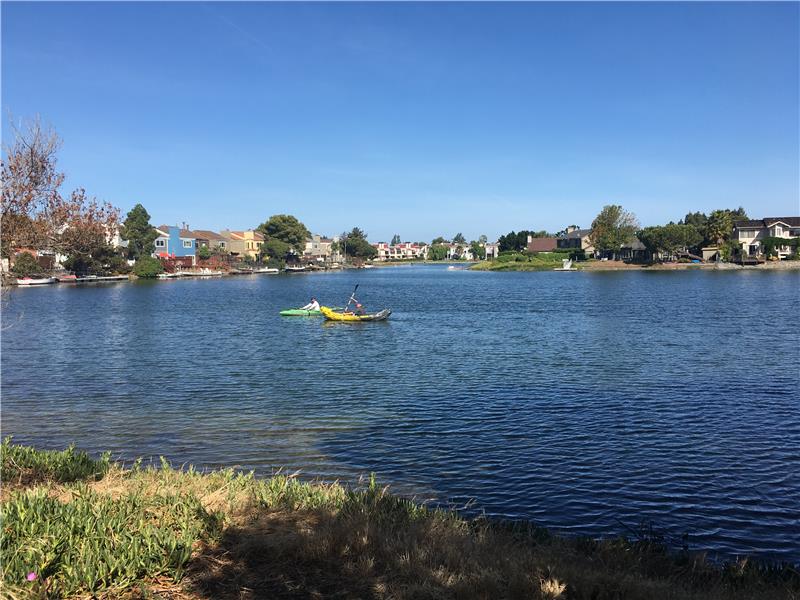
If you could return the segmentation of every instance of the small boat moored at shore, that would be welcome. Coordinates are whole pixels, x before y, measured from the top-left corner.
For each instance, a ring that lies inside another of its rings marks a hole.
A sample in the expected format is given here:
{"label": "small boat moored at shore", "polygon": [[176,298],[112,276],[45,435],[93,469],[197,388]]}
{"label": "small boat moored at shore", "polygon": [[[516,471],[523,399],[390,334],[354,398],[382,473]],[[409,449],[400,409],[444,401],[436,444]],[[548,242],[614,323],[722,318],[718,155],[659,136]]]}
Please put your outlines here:
{"label": "small boat moored at shore", "polygon": [[299,273],[306,272],[306,267],[302,266],[287,266],[284,270],[285,273]]}
{"label": "small boat moored at shore", "polygon": [[26,277],[24,278],[18,278],[16,282],[18,286],[31,286],[53,284],[57,281],[55,277],[34,278]]}
{"label": "small boat moored at shore", "polygon": [[253,273],[258,274],[277,274],[279,273],[279,269],[275,268],[263,267],[254,270]]}

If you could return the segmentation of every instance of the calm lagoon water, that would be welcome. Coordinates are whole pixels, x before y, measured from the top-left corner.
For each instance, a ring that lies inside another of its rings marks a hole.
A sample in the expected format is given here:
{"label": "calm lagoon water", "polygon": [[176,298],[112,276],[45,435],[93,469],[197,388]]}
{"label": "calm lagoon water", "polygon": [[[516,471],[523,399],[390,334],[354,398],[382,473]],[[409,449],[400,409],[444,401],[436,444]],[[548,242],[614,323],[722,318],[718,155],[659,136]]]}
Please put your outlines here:
{"label": "calm lagoon water", "polygon": [[[56,449],[72,442],[93,452],[109,450],[122,459],[163,454],[174,462],[209,467],[234,466],[268,474],[279,468],[300,469],[306,476],[353,481],[371,471],[396,491],[506,517],[531,519],[558,532],[608,536],[647,520],[673,537],[689,534],[688,545],[724,558],[745,554],[800,563],[800,272],[476,273],[435,267],[392,268],[340,273],[13,289],[3,310],[2,355],[2,430],[20,442]],[[278,310],[305,303],[312,294],[330,306],[345,302],[355,282],[368,309],[392,308],[389,322],[357,325],[323,323],[319,318],[279,318]]]}

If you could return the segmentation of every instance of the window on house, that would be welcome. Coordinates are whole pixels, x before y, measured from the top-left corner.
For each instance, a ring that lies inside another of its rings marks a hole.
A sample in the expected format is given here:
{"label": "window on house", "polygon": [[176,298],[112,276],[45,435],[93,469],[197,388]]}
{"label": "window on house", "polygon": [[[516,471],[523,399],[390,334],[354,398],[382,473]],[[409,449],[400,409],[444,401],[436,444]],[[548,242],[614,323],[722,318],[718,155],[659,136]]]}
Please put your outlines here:
{"label": "window on house", "polygon": [[775,235],[778,236],[779,236],[783,234],[783,230],[781,226],[780,225],[776,225],[775,228]]}
{"label": "window on house", "polygon": [[166,240],[161,239],[157,239],[155,242],[155,246],[159,248],[162,248],[166,246]]}
{"label": "window on house", "polygon": [[191,248],[193,247],[193,243],[192,240],[183,240],[183,247],[186,248]]}

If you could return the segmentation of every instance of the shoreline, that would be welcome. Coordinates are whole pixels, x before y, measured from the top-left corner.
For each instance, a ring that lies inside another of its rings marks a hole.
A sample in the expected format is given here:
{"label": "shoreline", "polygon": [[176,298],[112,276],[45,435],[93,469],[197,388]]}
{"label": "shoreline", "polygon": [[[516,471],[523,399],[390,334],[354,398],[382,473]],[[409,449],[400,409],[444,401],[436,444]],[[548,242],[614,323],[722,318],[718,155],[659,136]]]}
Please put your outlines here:
{"label": "shoreline", "polygon": [[[574,263],[572,271],[581,272],[632,271],[679,271],[692,270],[715,271],[791,271],[800,270],[800,260],[796,261],[781,261],[767,262],[760,265],[740,265],[732,263],[659,263],[649,264],[627,263],[620,261],[584,261]],[[554,267],[550,265],[538,265],[522,262],[508,262],[504,263],[476,263],[468,269],[476,271],[497,272],[509,271],[518,272],[528,271],[532,272],[553,271]]]}
{"label": "shoreline", "polygon": [[[419,598],[651,598],[733,600],[758,597],[790,600],[800,592],[798,567],[745,559],[719,564],[708,560],[705,553],[676,548],[655,530],[644,525],[630,536],[601,539],[559,536],[530,522],[464,517],[457,512],[425,506],[391,493],[372,478],[355,487],[323,482],[303,482],[279,472],[265,479],[231,469],[199,472],[191,466],[175,470],[162,458],[159,466],[114,464],[107,453],[96,460],[70,447],[64,451],[43,451],[5,441],[2,445],[2,503],[8,560],[3,567],[3,583],[15,597],[79,597],[99,593],[101,597],[142,595],[190,599],[276,597]],[[51,546],[57,539],[63,540],[56,563]]]}

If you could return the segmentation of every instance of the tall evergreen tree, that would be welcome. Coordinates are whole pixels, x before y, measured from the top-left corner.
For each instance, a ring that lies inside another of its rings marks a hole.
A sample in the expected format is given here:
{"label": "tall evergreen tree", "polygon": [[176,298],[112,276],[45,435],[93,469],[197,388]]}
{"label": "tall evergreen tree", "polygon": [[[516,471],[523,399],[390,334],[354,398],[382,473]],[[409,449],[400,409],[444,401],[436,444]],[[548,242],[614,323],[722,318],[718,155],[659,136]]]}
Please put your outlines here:
{"label": "tall evergreen tree", "polygon": [[154,241],[158,235],[153,227],[150,223],[150,215],[141,204],[138,204],[128,212],[125,220],[120,229],[120,235],[122,239],[128,241],[127,255],[129,259],[136,260],[143,256],[150,256],[154,251]]}

